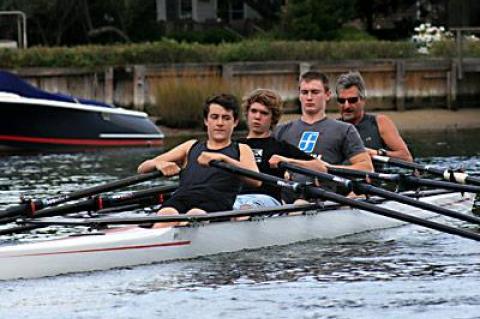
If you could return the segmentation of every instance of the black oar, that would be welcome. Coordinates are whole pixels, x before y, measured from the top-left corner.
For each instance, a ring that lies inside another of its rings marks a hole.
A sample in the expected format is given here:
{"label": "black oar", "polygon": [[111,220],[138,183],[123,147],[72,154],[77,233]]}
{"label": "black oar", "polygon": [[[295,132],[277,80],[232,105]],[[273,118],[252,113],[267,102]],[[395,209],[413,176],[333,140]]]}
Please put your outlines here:
{"label": "black oar", "polygon": [[341,206],[333,203],[328,205],[313,203],[297,205],[287,205],[238,210],[216,212],[203,215],[186,215],[164,216],[152,215],[154,216],[123,217],[107,218],[91,218],[76,220],[69,219],[59,220],[43,219],[31,221],[38,225],[55,225],[86,226],[96,226],[122,224],[139,224],[150,223],[173,222],[188,222],[215,221],[248,216],[248,217],[263,216],[277,214],[283,214],[291,212],[304,211],[317,211],[334,209]]}
{"label": "black oar", "polygon": [[30,199],[18,205],[5,209],[7,210],[0,211],[0,218],[11,217],[25,215],[30,215],[43,208],[52,206],[78,199],[109,191],[138,183],[162,176],[161,171],[155,171],[150,173],[136,175],[112,182],[73,192],[45,199]]}
{"label": "black oar", "polygon": [[[16,221],[19,223],[23,223],[23,225],[2,229],[0,229],[0,235],[6,235],[29,231],[40,227],[32,222],[34,218],[54,216],[63,215],[76,212],[85,211],[96,211],[99,213],[101,211],[105,212],[107,207],[118,208],[122,207],[122,211],[128,207],[133,208],[129,205],[136,205],[139,207],[152,206],[163,202],[163,194],[170,192],[176,189],[176,186],[172,185],[173,186],[163,186],[155,187],[151,189],[142,191],[124,193],[110,196],[104,196],[99,200],[99,196],[77,203],[60,206],[58,207],[48,208],[38,211],[35,216],[25,219],[11,218],[10,222]],[[6,217],[3,221],[6,221]]]}
{"label": "black oar", "polygon": [[409,162],[395,158],[384,156],[373,156],[373,160],[380,163],[385,163],[393,165],[398,167],[410,169],[415,169],[423,172],[427,172],[442,177],[446,180],[462,184],[469,183],[475,185],[480,185],[480,178],[471,176],[469,174],[461,172],[456,172],[450,169],[438,168],[429,165],[425,165],[413,162]]}
{"label": "black oar", "polygon": [[327,172],[336,175],[356,177],[364,179],[369,178],[373,180],[391,181],[403,185],[422,186],[447,189],[460,192],[480,193],[480,186],[471,185],[467,185],[444,181],[421,178],[405,174],[390,174],[371,172],[367,172],[358,170],[343,168],[329,167]]}
{"label": "black oar", "polygon": [[[100,210],[106,208],[115,207],[121,205],[129,204],[140,201],[143,199],[149,198],[155,195],[162,196],[166,193],[174,191],[177,187],[176,185],[171,185],[167,186],[158,186],[145,190],[130,192],[126,192],[110,195],[99,195],[75,203],[46,208],[37,211],[28,217],[33,218],[55,216],[70,214],[76,212],[89,211],[91,212]],[[18,219],[18,217],[9,217],[0,219],[0,223],[5,223],[12,222]],[[163,198],[157,198],[157,202],[161,202]]]}
{"label": "black oar", "polygon": [[[12,227],[8,229],[0,230],[0,235],[3,235],[22,232],[29,230],[40,228],[47,225],[82,226],[90,226],[94,228],[99,226],[121,224],[138,224],[164,222],[181,222],[212,221],[225,220],[225,218],[230,218],[247,216],[251,217],[260,216],[267,216],[275,214],[282,214],[292,212],[300,211],[304,212],[312,210],[319,211],[330,210],[340,208],[342,204],[331,203],[323,204],[310,203],[299,205],[286,205],[271,207],[250,209],[246,210],[236,210],[221,212],[210,213],[207,215],[195,215],[189,216],[185,215],[169,216],[145,216],[123,217],[98,218],[72,219],[49,219],[48,217],[41,219],[32,219],[24,220],[27,224],[23,226]],[[417,192],[406,191],[403,195],[418,199],[419,198],[444,194],[449,192],[436,190],[435,191]],[[386,198],[376,197],[371,197],[367,199],[360,199],[358,200],[376,204],[380,204],[386,201]],[[131,207],[138,204],[120,206],[109,209],[105,209],[97,212],[99,214],[102,212],[108,213],[112,210],[116,209],[127,210]]]}
{"label": "black oar", "polygon": [[311,197],[316,197],[333,201],[340,204],[346,205],[380,215],[403,221],[439,231],[456,235],[473,240],[480,241],[480,234],[427,220],[399,212],[375,205],[345,197],[341,195],[324,190],[320,188],[298,183],[286,181],[277,177],[233,166],[223,162],[217,161],[211,161],[210,165],[227,171],[233,174],[240,175],[259,180],[266,183],[280,187],[285,187],[298,192],[302,191]]}
{"label": "black oar", "polygon": [[283,162],[278,165],[282,167],[297,173],[315,177],[324,181],[332,181],[347,188],[357,194],[376,195],[405,204],[419,208],[464,221],[480,225],[480,218],[475,216],[458,213],[458,212],[441,207],[425,202],[419,201],[372,185],[358,181],[353,181],[330,174],[316,171]]}

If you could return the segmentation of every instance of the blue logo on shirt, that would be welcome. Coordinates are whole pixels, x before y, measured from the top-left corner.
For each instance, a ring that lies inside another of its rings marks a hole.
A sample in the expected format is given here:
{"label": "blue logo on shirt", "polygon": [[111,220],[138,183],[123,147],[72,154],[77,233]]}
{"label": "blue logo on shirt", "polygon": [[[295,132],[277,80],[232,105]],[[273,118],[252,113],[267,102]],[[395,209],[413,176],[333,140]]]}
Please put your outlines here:
{"label": "blue logo on shirt", "polygon": [[319,132],[307,131],[302,133],[302,135],[298,145],[299,149],[308,154],[312,153],[319,136]]}

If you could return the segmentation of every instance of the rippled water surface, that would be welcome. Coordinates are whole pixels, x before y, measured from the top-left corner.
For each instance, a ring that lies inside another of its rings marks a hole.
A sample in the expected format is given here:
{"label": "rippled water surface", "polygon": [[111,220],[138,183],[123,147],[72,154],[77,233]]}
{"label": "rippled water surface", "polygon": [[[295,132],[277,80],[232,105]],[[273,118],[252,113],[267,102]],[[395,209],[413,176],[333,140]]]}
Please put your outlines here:
{"label": "rippled water surface", "polygon": [[[0,318],[154,318],[450,318],[480,318],[480,243],[463,239],[414,226],[374,232],[331,241],[313,241],[288,246],[218,255],[189,260],[115,270],[59,276],[48,278],[0,282]],[[154,155],[155,151],[146,149],[64,154],[5,156],[0,158],[0,209],[18,201],[19,196],[46,197],[133,175],[139,162]],[[477,133],[468,132],[455,137],[442,135],[417,136],[412,147],[420,161],[434,163],[440,166],[464,167],[473,173],[480,173],[480,146]],[[467,226],[461,222],[456,222],[456,226]],[[3,237],[2,242],[13,240]],[[438,221],[448,222],[446,218]]]}

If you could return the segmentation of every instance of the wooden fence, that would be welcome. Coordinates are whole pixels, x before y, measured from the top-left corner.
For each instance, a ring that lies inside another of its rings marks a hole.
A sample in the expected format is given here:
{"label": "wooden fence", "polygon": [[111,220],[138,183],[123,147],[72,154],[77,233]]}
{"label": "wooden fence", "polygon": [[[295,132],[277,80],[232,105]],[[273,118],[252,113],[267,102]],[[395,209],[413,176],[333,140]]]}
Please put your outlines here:
{"label": "wooden fence", "polygon": [[287,101],[296,99],[298,92],[298,78],[301,73],[308,70],[318,70],[326,73],[331,82],[330,86],[334,91],[335,81],[338,75],[349,70],[358,70],[362,75],[366,83],[369,109],[398,110],[432,107],[448,108],[453,110],[460,107],[479,107],[477,102],[480,97],[480,59],[463,58],[461,67],[462,79],[458,77],[458,59],[416,60],[383,60],[328,62],[315,61],[255,62],[216,64],[205,64],[193,63],[158,65],[137,65],[121,67],[110,67],[95,69],[55,69],[35,68],[14,70],[21,76],[36,86],[51,92],[61,92],[82,97],[100,100],[120,106],[143,110],[146,105],[154,105],[162,102],[154,100],[156,88],[166,79],[180,81],[185,77],[198,77],[207,80],[217,77],[222,77],[238,90],[246,92],[259,87],[277,90]]}

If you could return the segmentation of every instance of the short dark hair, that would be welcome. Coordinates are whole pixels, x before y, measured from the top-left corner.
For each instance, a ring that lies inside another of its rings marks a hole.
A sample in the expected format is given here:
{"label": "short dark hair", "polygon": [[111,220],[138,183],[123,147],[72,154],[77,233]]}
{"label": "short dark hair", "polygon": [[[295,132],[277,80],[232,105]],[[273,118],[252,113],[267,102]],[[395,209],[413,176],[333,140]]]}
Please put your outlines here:
{"label": "short dark hair", "polygon": [[211,103],[212,104],[217,104],[221,106],[225,109],[233,112],[234,120],[238,119],[240,115],[240,109],[239,104],[237,99],[234,95],[230,94],[221,94],[215,95],[210,97],[205,100],[203,111],[203,115],[204,119],[208,118]]}
{"label": "short dark hair", "polygon": [[265,89],[256,89],[244,97],[242,103],[245,112],[248,113],[251,105],[256,102],[261,104],[268,108],[272,112],[271,125],[271,130],[275,127],[279,120],[282,114],[283,102],[279,94],[273,90]]}
{"label": "short dark hair", "polygon": [[324,73],[316,71],[307,71],[303,73],[302,73],[299,78],[299,86],[302,81],[309,82],[314,80],[318,80],[322,82],[324,87],[325,91],[329,91],[330,89],[329,82],[328,78]]}

